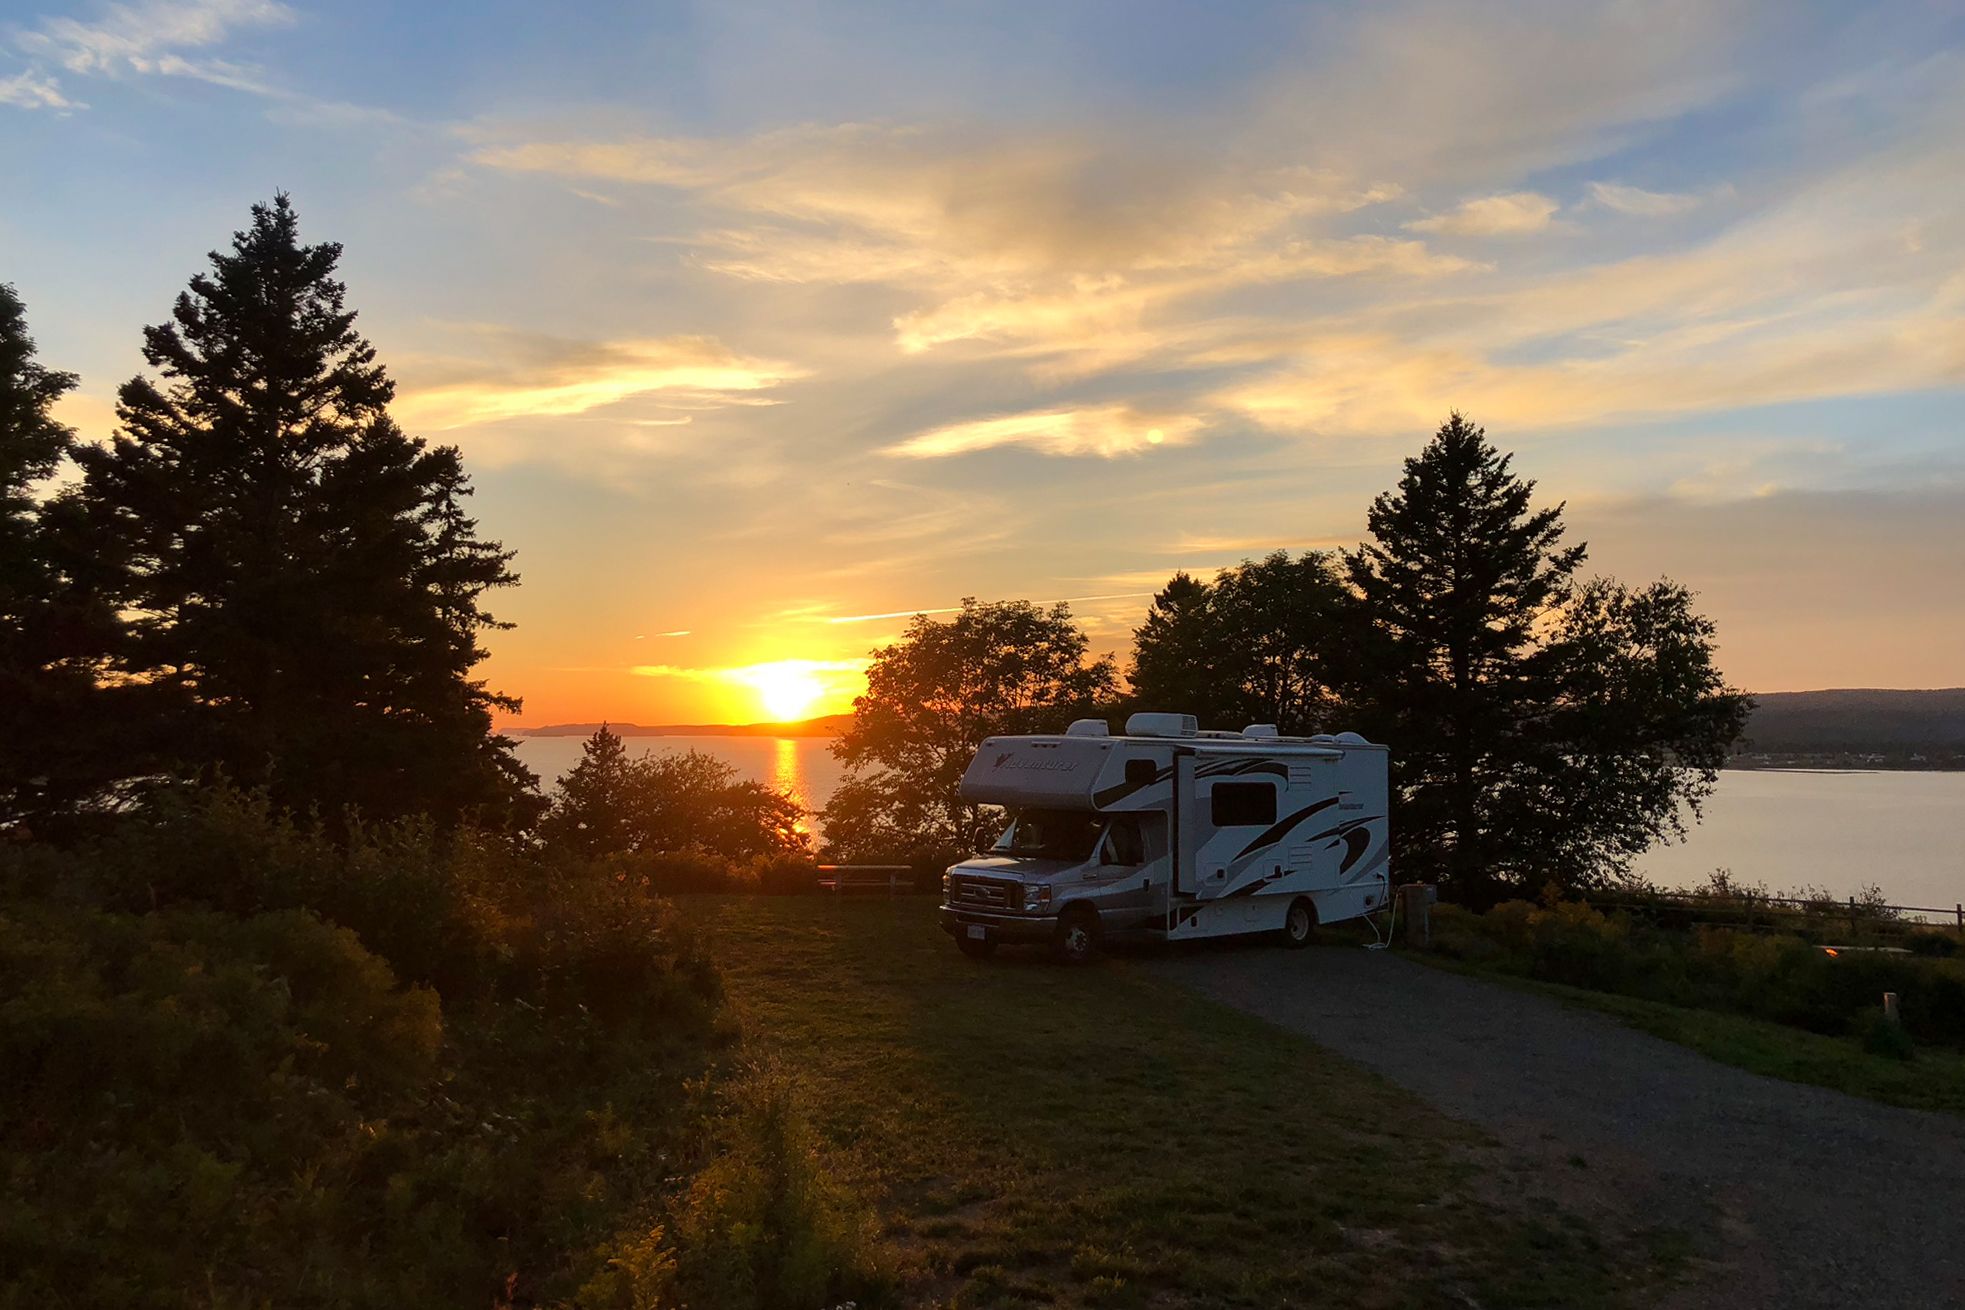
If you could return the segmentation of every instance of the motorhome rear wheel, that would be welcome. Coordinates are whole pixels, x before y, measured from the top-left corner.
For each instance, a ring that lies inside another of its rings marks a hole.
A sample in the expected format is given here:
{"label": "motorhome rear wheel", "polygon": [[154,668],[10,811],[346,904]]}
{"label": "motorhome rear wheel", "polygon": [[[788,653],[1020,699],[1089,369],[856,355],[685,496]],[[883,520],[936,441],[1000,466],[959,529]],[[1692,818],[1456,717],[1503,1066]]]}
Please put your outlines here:
{"label": "motorhome rear wheel", "polygon": [[1306,897],[1298,897],[1290,906],[1286,914],[1281,936],[1283,943],[1294,950],[1308,946],[1314,938],[1317,925],[1317,915],[1314,903]]}

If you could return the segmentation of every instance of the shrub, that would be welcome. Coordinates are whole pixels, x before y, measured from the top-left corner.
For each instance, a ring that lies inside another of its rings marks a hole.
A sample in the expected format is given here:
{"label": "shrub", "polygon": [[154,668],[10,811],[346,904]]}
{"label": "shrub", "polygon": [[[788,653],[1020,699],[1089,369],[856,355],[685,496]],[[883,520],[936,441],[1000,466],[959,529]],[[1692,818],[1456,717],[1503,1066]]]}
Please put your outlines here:
{"label": "shrub", "polygon": [[1542,908],[1518,900],[1502,904],[1480,917],[1450,906],[1435,909],[1435,940],[1441,951],[1505,971],[1586,988],[1745,1014],[1826,1034],[1868,1031],[1867,1022],[1886,990],[1899,993],[1906,1037],[1965,1046],[1965,960],[1846,948],[1833,955],[1799,936],[1764,934],[1707,926],[1678,931],[1652,920],[1604,914],[1576,901]]}
{"label": "shrub", "polygon": [[1908,934],[1905,940],[1905,946],[1911,953],[1922,956],[1940,958],[1948,958],[1960,953],[1960,939],[1956,932],[1930,929],[1918,929]]}
{"label": "shrub", "polygon": [[[375,1126],[409,1107],[436,1067],[443,1029],[437,999],[425,988],[397,989],[388,968],[347,933],[296,910],[243,919],[199,910],[136,916],[45,904],[9,904],[0,916],[0,1045],[7,1167],[0,1175],[0,1268],[8,1269],[9,1304],[174,1304],[206,1299],[311,1300],[337,1279],[372,1285],[348,1249],[327,1260],[335,1230],[374,1229],[376,1196],[357,1187],[376,1144]],[[435,1289],[414,1281],[397,1289],[412,1297]]]}
{"label": "shrub", "polygon": [[[781,1305],[785,1296],[877,1293],[887,1284],[869,1221],[829,1179],[782,1077],[744,1078],[713,1117],[714,1060],[731,1033],[714,964],[659,889],[736,877],[730,862],[698,855],[549,861],[501,835],[463,829],[441,837],[421,822],[343,826],[338,841],[238,790],[218,789],[123,819],[85,848],[0,848],[0,1287],[0,1304],[593,1305]],[[792,881],[794,864],[742,868],[747,883]]]}
{"label": "shrub", "polygon": [[872,1216],[832,1179],[816,1146],[790,1079],[779,1070],[760,1066],[733,1082],[718,1129],[719,1154],[696,1177],[675,1206],[673,1229],[678,1248],[675,1278],[685,1304],[742,1307],[824,1306],[850,1298],[864,1303],[889,1291],[892,1279]]}
{"label": "shrub", "polygon": [[816,863],[808,858],[793,856],[765,856],[755,861],[751,869],[753,885],[758,892],[768,895],[786,895],[809,894],[818,891],[819,870]]}

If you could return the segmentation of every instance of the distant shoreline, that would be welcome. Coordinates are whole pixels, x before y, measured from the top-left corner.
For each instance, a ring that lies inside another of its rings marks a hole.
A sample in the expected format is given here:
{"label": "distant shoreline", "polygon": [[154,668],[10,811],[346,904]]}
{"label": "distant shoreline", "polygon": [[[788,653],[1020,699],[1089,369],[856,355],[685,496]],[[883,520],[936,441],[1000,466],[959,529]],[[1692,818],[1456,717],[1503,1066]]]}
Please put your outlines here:
{"label": "distant shoreline", "polygon": [[[848,714],[837,714],[802,721],[743,724],[642,725],[610,722],[604,726],[621,738],[663,737],[829,738],[840,736],[852,717]],[[591,737],[604,725],[599,722],[504,729],[507,735],[530,738]]]}

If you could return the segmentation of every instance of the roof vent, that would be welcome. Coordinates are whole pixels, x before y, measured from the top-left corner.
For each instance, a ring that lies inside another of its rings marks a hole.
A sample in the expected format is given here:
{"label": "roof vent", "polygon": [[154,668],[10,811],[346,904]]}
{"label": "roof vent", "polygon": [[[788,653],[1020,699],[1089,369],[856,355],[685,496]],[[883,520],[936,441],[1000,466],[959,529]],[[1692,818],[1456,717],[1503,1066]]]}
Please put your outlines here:
{"label": "roof vent", "polygon": [[1242,731],[1241,736],[1248,738],[1273,739],[1279,736],[1277,725],[1273,724],[1249,724]]}
{"label": "roof vent", "polygon": [[1349,746],[1367,746],[1371,744],[1365,737],[1358,733],[1351,731],[1345,731],[1336,735],[1335,740],[1338,744]]}
{"label": "roof vent", "polygon": [[1338,739],[1330,734],[1316,734],[1309,739],[1313,744],[1326,745],[1330,745],[1337,744]]}
{"label": "roof vent", "polygon": [[1091,718],[1084,718],[1073,721],[1068,727],[1065,735],[1069,737],[1097,737],[1101,738],[1109,736],[1109,728],[1105,719]]}
{"label": "roof vent", "polygon": [[1133,714],[1126,720],[1126,735],[1144,737],[1193,737],[1198,735],[1198,721],[1194,715],[1160,712],[1142,712]]}

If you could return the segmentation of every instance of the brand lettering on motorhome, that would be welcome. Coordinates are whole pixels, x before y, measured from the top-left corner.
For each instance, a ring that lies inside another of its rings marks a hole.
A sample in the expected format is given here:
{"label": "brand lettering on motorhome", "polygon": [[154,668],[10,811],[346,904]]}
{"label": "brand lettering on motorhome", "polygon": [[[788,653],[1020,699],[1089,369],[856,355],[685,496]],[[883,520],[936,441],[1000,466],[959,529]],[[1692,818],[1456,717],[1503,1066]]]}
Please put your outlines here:
{"label": "brand lettering on motorhome", "polygon": [[1067,772],[1076,770],[1079,762],[1070,759],[1017,757],[1013,752],[1006,752],[998,755],[995,762],[995,768]]}

